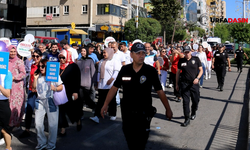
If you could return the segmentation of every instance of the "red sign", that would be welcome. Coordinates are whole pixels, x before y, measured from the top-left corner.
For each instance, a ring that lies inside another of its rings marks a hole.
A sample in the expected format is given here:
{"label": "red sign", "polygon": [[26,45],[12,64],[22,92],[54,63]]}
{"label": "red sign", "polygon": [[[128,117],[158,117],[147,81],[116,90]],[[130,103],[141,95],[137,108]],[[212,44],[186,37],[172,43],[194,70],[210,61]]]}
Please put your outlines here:
{"label": "red sign", "polygon": [[52,20],[53,14],[46,14],[46,20]]}

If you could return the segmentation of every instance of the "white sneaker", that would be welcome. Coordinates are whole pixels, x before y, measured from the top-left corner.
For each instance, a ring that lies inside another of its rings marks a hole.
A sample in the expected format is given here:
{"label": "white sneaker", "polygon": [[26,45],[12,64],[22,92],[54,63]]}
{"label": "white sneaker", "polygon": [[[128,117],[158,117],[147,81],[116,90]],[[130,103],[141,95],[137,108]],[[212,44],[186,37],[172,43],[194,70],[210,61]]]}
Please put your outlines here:
{"label": "white sneaker", "polygon": [[199,87],[202,88],[202,86]]}
{"label": "white sneaker", "polygon": [[208,78],[205,78],[205,80],[208,80]]}
{"label": "white sneaker", "polygon": [[169,86],[171,89],[173,85],[171,84],[169,84]]}
{"label": "white sneaker", "polygon": [[207,77],[210,79],[211,77],[212,76]]}
{"label": "white sneaker", "polygon": [[38,150],[42,150],[47,147],[47,144],[40,144],[36,146],[35,149]]}
{"label": "white sneaker", "polygon": [[1,138],[0,141],[0,145],[6,144],[5,143],[4,138]]}
{"label": "white sneaker", "polygon": [[95,117],[90,117],[91,120],[97,123],[99,123],[99,119],[96,115]]}
{"label": "white sneaker", "polygon": [[110,120],[114,121],[115,119],[116,121],[116,116],[110,116]]}

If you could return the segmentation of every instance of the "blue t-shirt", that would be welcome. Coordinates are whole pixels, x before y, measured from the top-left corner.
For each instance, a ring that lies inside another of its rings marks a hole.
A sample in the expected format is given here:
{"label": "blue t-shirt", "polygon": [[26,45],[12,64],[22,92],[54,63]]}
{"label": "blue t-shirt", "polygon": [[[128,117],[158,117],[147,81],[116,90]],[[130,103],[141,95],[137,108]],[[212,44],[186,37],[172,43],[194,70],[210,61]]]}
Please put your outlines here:
{"label": "blue t-shirt", "polygon": [[[92,60],[94,61],[94,64],[97,64],[95,63],[99,61],[100,60],[96,57],[98,56],[94,53],[92,53],[87,56],[93,59]],[[81,53],[80,53],[78,57],[78,60],[80,60],[82,56]]]}
{"label": "blue t-shirt", "polygon": [[[6,89],[12,89],[12,79],[13,81],[12,76],[12,74],[9,70],[7,75],[0,74],[0,85],[4,87]],[[3,95],[1,91],[0,92],[0,100],[4,100],[9,99]]]}
{"label": "blue t-shirt", "polygon": [[59,62],[59,58],[58,57],[59,53],[57,52],[58,53],[54,54],[51,53],[47,55],[47,59],[51,62]]}

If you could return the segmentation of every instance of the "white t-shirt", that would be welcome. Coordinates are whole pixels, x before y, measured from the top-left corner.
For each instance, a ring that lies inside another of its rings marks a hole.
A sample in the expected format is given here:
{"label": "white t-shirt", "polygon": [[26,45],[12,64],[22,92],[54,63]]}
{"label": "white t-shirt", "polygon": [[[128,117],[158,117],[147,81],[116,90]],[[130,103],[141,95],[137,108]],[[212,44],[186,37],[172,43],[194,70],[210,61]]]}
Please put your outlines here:
{"label": "white t-shirt", "polygon": [[68,49],[66,49],[72,53],[72,61],[75,62],[75,61],[78,57],[78,55],[77,50],[71,47]]}
{"label": "white t-shirt", "polygon": [[46,81],[45,78],[47,77],[39,75],[38,79],[37,80],[37,86],[36,88],[37,92],[37,96],[38,94],[37,99],[43,100],[41,99],[53,98],[53,91],[51,89],[51,84],[52,84],[56,87],[62,84],[63,83],[59,75],[58,82],[55,82],[51,83],[50,81]]}
{"label": "white t-shirt", "polygon": [[193,51],[192,56],[196,56],[199,57],[199,58],[202,64],[203,63],[205,66],[206,68],[207,66],[207,57],[205,52],[200,52],[202,53],[198,52],[194,52]]}
{"label": "white t-shirt", "polygon": [[132,63],[133,60],[130,55],[130,51],[128,50],[125,52],[123,52],[125,57],[125,63],[126,65]]}
{"label": "white t-shirt", "polygon": [[[115,59],[111,59],[106,62],[105,67],[104,79],[99,79],[101,80],[97,79],[99,80],[98,89],[110,89],[112,87],[115,80],[117,76],[115,77],[113,76],[114,72],[114,71],[118,71],[119,72],[121,68],[121,63],[119,63],[119,61]],[[103,64],[103,59],[102,59],[99,64],[98,71],[98,79],[100,76],[100,72],[102,62]],[[114,77],[115,78],[111,84],[109,85],[107,85],[107,81],[112,77]]]}
{"label": "white t-shirt", "polygon": [[126,61],[125,56],[125,54],[119,50],[118,49],[116,53],[114,53],[113,58],[114,59],[118,60],[121,64],[123,64],[121,63]]}

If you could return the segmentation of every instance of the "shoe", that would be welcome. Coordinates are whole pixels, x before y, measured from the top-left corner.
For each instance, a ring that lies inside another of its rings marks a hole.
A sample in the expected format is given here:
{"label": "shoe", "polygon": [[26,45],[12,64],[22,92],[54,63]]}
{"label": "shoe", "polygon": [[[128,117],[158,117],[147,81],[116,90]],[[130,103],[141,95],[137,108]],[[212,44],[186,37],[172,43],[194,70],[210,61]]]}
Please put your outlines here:
{"label": "shoe", "polygon": [[202,86],[199,87],[202,88]]}
{"label": "shoe", "polygon": [[20,127],[14,127],[12,130],[12,132],[15,132],[21,129]]}
{"label": "shoe", "polygon": [[120,103],[117,103],[117,107],[120,107]]}
{"label": "shoe", "polygon": [[223,91],[223,87],[220,87],[220,91]]}
{"label": "shoe", "polygon": [[110,120],[114,121],[115,119],[116,121],[116,116],[110,116]]}
{"label": "shoe", "polygon": [[63,137],[66,136],[66,132],[64,133],[59,132],[58,135],[59,137]]}
{"label": "shoe", "polygon": [[99,123],[99,119],[96,115],[95,117],[90,117],[90,119],[96,123]]}
{"label": "shoe", "polygon": [[194,112],[195,113],[191,113],[191,118],[189,119],[194,120],[196,117],[196,113]]}
{"label": "shoe", "polygon": [[172,88],[174,86],[171,84],[169,84],[169,88]]}
{"label": "shoe", "polygon": [[208,80],[207,76],[205,79],[206,80]]}
{"label": "shoe", "polygon": [[1,138],[0,141],[0,145],[6,144],[5,143],[5,142],[4,138]]}
{"label": "shoe", "polygon": [[30,137],[30,133],[26,130],[19,136],[19,138],[23,138]]}
{"label": "shoe", "polygon": [[81,131],[82,127],[82,123],[81,122],[79,126],[77,123],[77,127],[76,125],[77,128],[77,131]]}
{"label": "shoe", "polygon": [[220,86],[219,86],[215,89],[220,89]]}
{"label": "shoe", "polygon": [[177,98],[176,102],[181,102],[181,98]]}
{"label": "shoe", "polygon": [[46,148],[47,144],[40,144],[36,146],[35,149],[38,150],[44,150],[42,149]]}
{"label": "shoe", "polygon": [[239,71],[242,72],[242,70]]}
{"label": "shoe", "polygon": [[188,118],[189,119],[185,119],[184,123],[181,125],[185,127],[189,125],[190,123],[190,119]]}
{"label": "shoe", "polygon": [[208,78],[209,78],[210,80],[211,76],[210,74]]}
{"label": "shoe", "polygon": [[56,146],[52,146],[54,147],[46,147],[47,150],[55,150]]}

